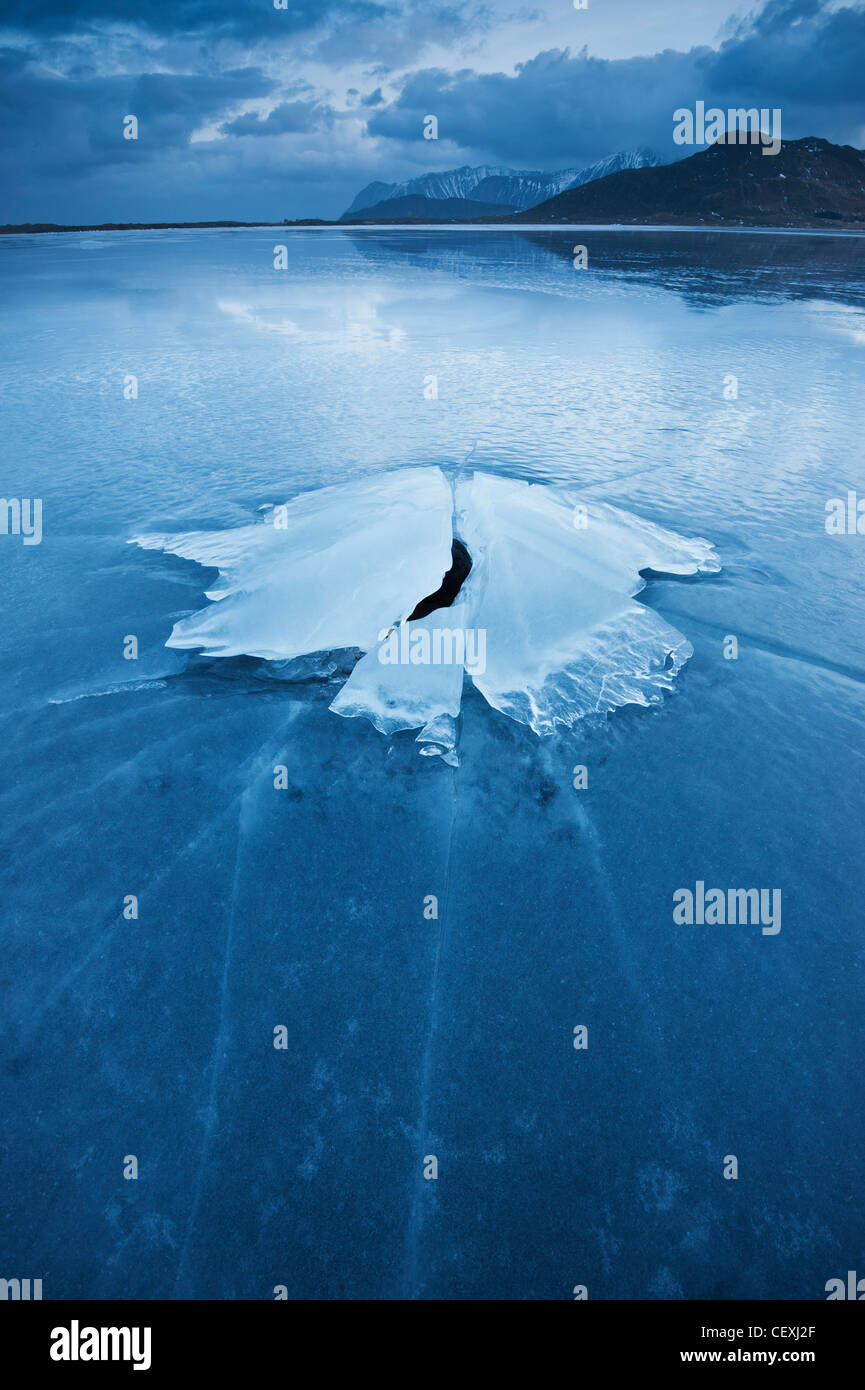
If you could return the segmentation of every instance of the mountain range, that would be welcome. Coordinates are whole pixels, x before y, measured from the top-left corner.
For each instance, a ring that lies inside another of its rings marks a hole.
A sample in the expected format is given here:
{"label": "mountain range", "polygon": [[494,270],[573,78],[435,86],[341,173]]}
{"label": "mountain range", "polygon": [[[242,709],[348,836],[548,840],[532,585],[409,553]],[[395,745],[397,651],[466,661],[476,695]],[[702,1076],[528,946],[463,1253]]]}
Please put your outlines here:
{"label": "mountain range", "polygon": [[[398,183],[373,182],[359,192],[341,220],[424,216],[432,220],[488,215],[489,211],[501,215],[530,208],[561,193],[617,172],[657,166],[663,162],[653,151],[646,148],[618,153],[584,168],[574,168],[557,172],[523,171],[487,166],[461,168],[426,174]],[[457,200],[476,203],[485,209],[477,213],[453,208]]]}
{"label": "mountain range", "polygon": [[[782,142],[776,154],[765,153],[763,144],[739,143],[734,135],[666,166],[647,150],[621,154],[579,173],[572,183],[573,170],[554,175],[470,168],[424,177],[402,185],[369,185],[358,198],[386,189],[394,195],[342,217],[341,222],[453,222],[491,221],[518,224],[720,225],[804,228],[865,228],[865,152],[848,145],[840,146],[817,136]],[[524,205],[544,180],[567,185],[534,205],[516,207],[501,199],[518,195]],[[592,171],[604,167],[608,170],[590,178]]]}

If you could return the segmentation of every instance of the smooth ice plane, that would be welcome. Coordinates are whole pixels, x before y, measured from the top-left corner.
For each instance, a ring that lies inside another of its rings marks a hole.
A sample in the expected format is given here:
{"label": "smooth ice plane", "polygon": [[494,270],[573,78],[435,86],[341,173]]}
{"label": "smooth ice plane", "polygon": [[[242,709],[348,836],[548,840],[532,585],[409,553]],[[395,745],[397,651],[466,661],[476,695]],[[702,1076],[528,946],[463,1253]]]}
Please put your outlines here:
{"label": "smooth ice plane", "polygon": [[714,547],[702,538],[686,538],[574,491],[480,473],[450,481],[438,466],[394,471],[301,495],[267,512],[264,522],[225,531],[139,536],[134,542],[218,568],[218,586],[206,593],[212,604],[175,624],[166,646],[201,649],[206,656],[249,655],[275,661],[351,648],[364,653],[329,708],[344,716],[364,715],[383,733],[419,728],[420,751],[456,763],[455,742],[464,676],[468,675],[492,707],[544,735],[593,713],[604,713],[627,703],[648,704],[661,699],[693,650],[686,638],[651,609],[633,600],[645,584],[642,570],[679,576],[721,569]]}

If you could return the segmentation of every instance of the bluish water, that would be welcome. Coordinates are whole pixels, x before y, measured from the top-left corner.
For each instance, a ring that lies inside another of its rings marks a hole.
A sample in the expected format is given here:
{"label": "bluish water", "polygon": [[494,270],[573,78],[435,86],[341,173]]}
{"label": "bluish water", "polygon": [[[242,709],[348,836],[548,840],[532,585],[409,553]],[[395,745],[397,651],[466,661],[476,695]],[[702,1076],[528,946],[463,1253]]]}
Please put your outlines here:
{"label": "bluish water", "polygon": [[[654,232],[270,231],[73,234],[0,238],[4,497],[43,499],[42,544],[0,534],[3,776],[2,1277],[43,1278],[45,1297],[217,1297],[389,1298],[566,1299],[582,1284],[591,1298],[823,1298],[825,1283],[865,1260],[863,1180],[863,536],[826,534],[826,501],[865,487],[862,464],[865,279],[862,238]],[[206,660],[163,647],[174,622],[201,606],[211,571],[126,544],[137,533],[238,526],[301,491],[429,463],[569,486],[716,547],[724,569],[695,581],[652,580],[642,596],[696,648],[662,707],[621,709],[601,724],[542,740],[465,692],[458,769],[417,757],[413,733],[386,739],[366,723],[327,712],[344,674],[287,685],[257,659]],[[783,928],[673,924],[672,893],[696,885],[781,889]],[[574,242],[588,245],[589,269],[573,268]],[[138,636],[139,660],[123,660],[126,636]],[[127,894],[139,897],[138,920],[121,915]],[[139,1179],[123,1179],[126,1156],[138,1157]],[[272,265],[277,243],[288,245],[287,269]],[[726,1155],[738,1157],[738,1179],[723,1178]]]}

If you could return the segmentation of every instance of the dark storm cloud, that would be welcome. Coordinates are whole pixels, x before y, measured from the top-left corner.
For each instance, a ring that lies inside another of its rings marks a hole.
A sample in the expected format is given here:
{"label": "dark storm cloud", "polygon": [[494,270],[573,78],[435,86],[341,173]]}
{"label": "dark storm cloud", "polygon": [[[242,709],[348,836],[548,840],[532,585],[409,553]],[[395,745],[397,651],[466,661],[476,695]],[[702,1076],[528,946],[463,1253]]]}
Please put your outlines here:
{"label": "dark storm cloud", "polygon": [[776,33],[787,29],[805,19],[815,18],[825,5],[825,0],[769,0],[763,8],[753,11],[737,22],[736,29],[741,33],[749,32],[767,34]]}
{"label": "dark storm cloud", "polygon": [[424,115],[437,115],[440,139],[494,156],[497,162],[524,164],[589,162],[614,150],[665,139],[671,129],[672,94],[679,91],[691,93],[703,50],[684,54],[669,52],[653,57],[612,61],[551,49],[522,64],[515,75],[478,73],[468,69],[453,74],[440,69],[423,70],[409,78],[393,104],[369,117],[368,132],[405,141],[421,139]]}
{"label": "dark storm cloud", "polygon": [[263,119],[252,113],[244,114],[222,125],[220,129],[225,134],[238,136],[249,135],[270,135],[311,131],[330,127],[333,123],[334,114],[332,108],[315,101],[282,102]]}
{"label": "dark storm cloud", "polygon": [[725,108],[756,105],[783,108],[786,135],[814,133],[847,140],[865,118],[862,99],[865,58],[865,12],[860,6],[831,11],[817,0],[775,0],[740,24],[719,50],[703,47],[684,53],[667,50],[648,57],[607,60],[565,50],[548,51],[519,66],[515,74],[427,69],[411,75],[392,104],[369,117],[369,133],[402,141],[419,140],[425,115],[437,115],[440,139],[506,163],[588,162],[614,150],[648,143],[671,155],[672,110],[700,99]]}
{"label": "dark storm cloud", "polygon": [[416,57],[423,44],[451,40],[491,26],[491,13],[483,0],[359,0],[284,0],[284,7],[277,10],[271,0],[149,0],[45,0],[1,0],[0,26],[35,36],[97,35],[111,25],[144,32],[166,39],[192,35],[206,40],[279,41],[287,37],[309,36],[315,58],[325,62],[353,61],[361,56],[374,63],[387,53],[388,61],[407,62]]}
{"label": "dark storm cloud", "polygon": [[830,106],[840,103],[854,103],[861,108],[860,122],[865,119],[865,80],[862,73],[865,62],[865,9],[849,7],[830,12],[816,0],[773,0],[750,23],[745,23],[734,37],[724,43],[710,65],[711,78],[721,88],[765,86],[776,94],[774,104],[789,102]]}
{"label": "dark storm cloud", "polygon": [[[146,0],[0,0],[0,46],[7,44],[0,104],[0,182],[4,189],[4,220],[140,219],[172,190],[176,200],[163,215],[196,218],[209,206],[213,216],[227,215],[225,198],[238,216],[262,215],[285,198],[299,213],[317,211],[322,188],[327,188],[328,212],[341,212],[344,194],[333,194],[334,181],[356,179],[361,122],[341,146],[330,95],[321,91],[323,67],[336,64],[337,87],[341,59],[386,70],[404,60],[416,61],[425,43],[467,33],[471,17],[486,13],[477,0],[458,6],[437,0],[288,0],[286,9],[274,9],[273,0],[176,0],[172,4]],[[263,118],[246,110],[253,99],[271,95],[277,108]],[[123,140],[123,117],[130,113],[139,119],[139,139]],[[303,78],[308,63],[316,65],[316,91]],[[205,129],[219,129],[223,139],[189,138]],[[252,157],[252,145],[261,147],[261,159]],[[298,207],[298,179],[305,202]]]}
{"label": "dark storm cloud", "polygon": [[489,6],[481,0],[462,0],[456,4],[441,0],[391,0],[386,9],[368,14],[354,10],[351,5],[340,7],[315,41],[309,52],[318,61],[331,66],[356,62],[360,58],[373,68],[381,66],[382,73],[395,67],[409,67],[415,64],[423,50],[431,45],[439,45],[457,51],[494,30],[497,20]]}
{"label": "dark storm cloud", "polygon": [[[143,163],[168,156],[172,149],[185,148],[192,132],[206,121],[224,112],[229,105],[271,93],[275,83],[256,69],[242,69],[214,75],[153,73],[136,76],[91,77],[85,80],[72,80],[32,70],[20,53],[8,49],[0,52],[0,124],[5,132],[0,153],[0,170],[12,186],[20,176],[29,181],[35,174],[69,176],[111,163]],[[132,113],[139,120],[139,139],[123,139],[123,118]]]}
{"label": "dark storm cloud", "polygon": [[128,0],[37,0],[4,0],[0,9],[0,24],[26,31],[49,32],[56,35],[97,29],[109,23],[145,29],[163,35],[194,33],[251,37],[275,32],[274,25],[293,32],[313,29],[332,15],[352,14],[361,22],[386,12],[386,6],[373,0],[289,0],[285,9],[275,10],[272,0],[233,0],[229,3],[216,4],[211,0],[137,0],[131,5]]}

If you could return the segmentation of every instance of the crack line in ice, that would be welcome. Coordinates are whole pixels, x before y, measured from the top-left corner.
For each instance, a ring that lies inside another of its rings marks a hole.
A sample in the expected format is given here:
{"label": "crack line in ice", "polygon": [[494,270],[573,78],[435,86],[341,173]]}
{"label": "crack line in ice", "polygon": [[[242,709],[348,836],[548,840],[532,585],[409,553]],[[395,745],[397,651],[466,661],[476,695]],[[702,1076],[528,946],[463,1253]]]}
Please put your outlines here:
{"label": "crack line in ice", "polygon": [[[32,1039],[38,1035],[45,1019],[82,972],[106,948],[123,923],[119,909],[110,918],[106,918],[94,937],[91,947],[69,968],[44,1000],[38,1014],[34,1015],[29,1028],[20,1032],[18,1036],[18,1046],[21,1056],[25,1055]],[[229,820],[238,801],[246,793],[242,792],[236,795],[229,804],[208,820],[199,830],[160,871],[147,880],[139,888],[139,900],[157,890],[187,854],[195,849],[224,821]]]}
{"label": "crack line in ice", "polygon": [[163,677],[136,681],[131,681],[91,691],[84,691],[76,694],[63,697],[49,697],[44,703],[50,705],[64,705],[86,699],[103,697],[119,694],[133,693],[165,687],[168,683]]}
{"label": "crack line in ice", "polygon": [[[439,929],[434,960],[430,997],[429,1021],[420,1070],[420,1108],[417,1132],[419,1137],[418,1158],[422,1163],[429,1138],[428,1133],[433,1052],[438,1020],[439,982],[450,909],[453,846],[457,801],[457,778],[451,777],[451,811],[446,854],[444,891],[439,916]],[[406,1232],[404,1285],[407,1299],[414,1300],[418,1295],[418,1252],[424,1217],[422,1205],[424,1192],[431,1184],[423,1177],[422,1166],[415,1179]]]}
{"label": "crack line in ice", "polygon": [[[185,726],[181,730],[159,738],[154,738],[125,761],[112,764],[105,773],[89,783],[86,790],[91,797],[101,788],[120,778],[126,778],[139,762],[152,761],[154,751],[158,749],[163,751],[175,744],[188,740],[188,730]],[[19,868],[21,854],[44,855],[45,847],[39,840],[20,835],[20,831],[49,817],[65,802],[75,803],[80,797],[82,788],[75,786],[68,790],[62,791],[49,800],[41,799],[36,808],[19,818],[17,825],[19,833]],[[104,715],[100,725],[104,737],[105,729],[113,724],[133,723],[140,718],[140,711],[124,708],[113,718]],[[0,806],[4,796],[13,796],[15,789],[11,788],[8,792],[0,793]],[[56,742],[63,736],[58,735]]]}
{"label": "crack line in ice", "polygon": [[[793,661],[811,668],[839,676],[856,684],[865,684],[865,669],[834,661],[829,658],[810,651],[805,648],[782,643],[758,633],[751,633],[737,625],[737,638],[767,655]],[[727,628],[703,618],[696,618],[687,610],[668,605],[668,611],[681,614],[696,625],[708,631],[726,634]]]}
{"label": "crack line in ice", "polygon": [[[589,810],[580,797],[570,803],[569,813],[582,833],[583,841],[593,869],[599,893],[606,903],[604,919],[610,938],[614,943],[618,952],[623,976],[633,998],[632,1008],[641,1014],[640,1037],[651,1045],[655,1055],[657,1074],[663,1074],[664,1030],[650,1004],[643,981],[639,977],[635,964],[630,937],[623,928],[623,913],[607,866],[614,858],[608,852]],[[554,766],[548,750],[542,749],[541,756],[551,782],[556,783],[560,778],[559,769]]]}
{"label": "crack line in ice", "polygon": [[[211,1059],[211,1071],[200,1151],[194,1187],[176,1270],[174,1286],[176,1292],[185,1278],[189,1247],[194,1236],[207,1175],[208,1161],[216,1127],[216,1104],[220,1080],[229,1042],[228,1009],[230,967],[236,932],[238,889],[242,860],[246,851],[245,824],[251,801],[261,781],[253,774],[249,783],[234,801],[239,803],[237,840],[219,998],[218,1022]],[[253,768],[263,769],[273,765],[274,754],[259,753],[252,761]]]}

